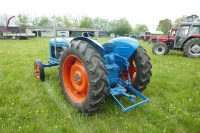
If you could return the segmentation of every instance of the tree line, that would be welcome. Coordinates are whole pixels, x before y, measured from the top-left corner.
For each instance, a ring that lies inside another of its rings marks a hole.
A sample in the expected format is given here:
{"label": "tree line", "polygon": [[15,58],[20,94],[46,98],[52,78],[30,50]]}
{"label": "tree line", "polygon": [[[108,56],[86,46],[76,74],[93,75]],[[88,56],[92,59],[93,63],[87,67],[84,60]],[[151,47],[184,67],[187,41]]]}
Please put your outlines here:
{"label": "tree line", "polygon": [[169,30],[173,27],[177,27],[177,25],[181,22],[200,22],[199,16],[193,14],[193,15],[188,16],[184,15],[176,19],[175,20],[173,24],[172,21],[170,19],[166,19],[160,20],[158,25],[157,26],[157,31],[161,31],[165,34],[167,34]]}
{"label": "tree line", "polygon": [[[73,18],[75,17],[69,16],[53,16],[49,17],[45,16],[39,16],[41,17],[36,16],[32,18],[29,15],[25,14],[18,14],[12,21],[10,24],[11,25],[12,24],[18,26],[28,25],[33,26],[38,26],[53,27],[55,22],[57,28],[81,28],[98,29],[106,32],[107,34],[114,33],[117,35],[123,35],[131,33],[132,29],[132,27],[131,25],[126,18],[122,18],[115,20],[113,20],[109,21],[108,19],[100,18],[101,17],[92,18],[88,16],[84,16]],[[5,14],[1,15],[0,16],[0,26],[4,26],[6,25],[6,21],[8,20],[10,16]]]}
{"label": "tree line", "polygon": [[[144,24],[136,24],[135,27],[132,27],[128,20],[125,18],[121,18],[114,20],[110,20],[103,18],[98,17],[94,18],[92,18],[88,16],[80,16],[75,18],[69,15],[70,16],[50,16],[52,17],[43,16],[37,17],[39,16],[31,17],[27,14],[22,13],[15,16],[15,19],[12,19],[10,24],[12,24],[18,26],[28,25],[33,26],[40,26],[53,27],[55,22],[57,28],[82,28],[99,29],[106,32],[107,34],[114,33],[121,36],[132,34],[138,34],[149,30],[147,26]],[[199,21],[199,16],[195,15],[187,16],[183,15],[175,20],[173,24],[170,19],[166,19],[160,20],[158,25],[157,26],[157,30],[163,32],[165,35],[172,27],[176,27],[176,26],[179,22],[190,21]],[[6,14],[2,14],[1,16],[0,14],[0,26],[4,26],[6,25],[6,21],[8,20],[10,16]]]}

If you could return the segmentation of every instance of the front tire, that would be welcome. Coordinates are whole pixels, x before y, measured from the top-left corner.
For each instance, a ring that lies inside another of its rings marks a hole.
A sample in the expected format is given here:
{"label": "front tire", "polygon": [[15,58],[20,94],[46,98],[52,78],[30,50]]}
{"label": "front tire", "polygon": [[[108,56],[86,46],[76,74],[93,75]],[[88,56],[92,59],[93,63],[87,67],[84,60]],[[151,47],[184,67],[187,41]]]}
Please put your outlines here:
{"label": "front tire", "polygon": [[169,51],[169,50],[166,44],[162,43],[157,43],[153,45],[152,50],[153,54],[160,55],[164,55],[168,53]]}
{"label": "front tire", "polygon": [[84,41],[79,40],[77,41],[73,41],[72,43],[68,44],[66,49],[64,50],[60,60],[59,67],[59,75],[60,83],[65,99],[74,106],[80,111],[84,114],[87,115],[93,114],[96,110],[97,111],[101,104],[104,99],[104,93],[108,88],[108,84],[106,79],[108,75],[108,73],[105,68],[105,64],[103,60],[98,52],[93,46],[88,43]]}
{"label": "front tire", "polygon": [[45,81],[45,77],[44,68],[42,62],[38,59],[37,59],[34,64],[34,68],[36,76],[40,81]]}
{"label": "front tire", "polygon": [[194,38],[189,40],[185,43],[184,48],[184,52],[187,57],[191,57],[192,58],[196,57],[200,57],[200,38]]}

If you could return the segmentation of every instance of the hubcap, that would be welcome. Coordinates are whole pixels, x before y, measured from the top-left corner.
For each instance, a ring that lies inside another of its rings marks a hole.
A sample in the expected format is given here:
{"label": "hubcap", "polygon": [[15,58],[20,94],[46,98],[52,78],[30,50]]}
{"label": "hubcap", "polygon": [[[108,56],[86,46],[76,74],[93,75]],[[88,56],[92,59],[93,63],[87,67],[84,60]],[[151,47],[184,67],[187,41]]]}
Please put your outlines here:
{"label": "hubcap", "polygon": [[63,83],[66,91],[68,95],[74,102],[79,103],[83,102],[85,100],[88,90],[89,85],[88,83],[88,79],[87,72],[85,68],[83,63],[82,62],[78,57],[73,55],[68,55],[63,64],[62,71]]}
{"label": "hubcap", "polygon": [[37,64],[35,64],[35,73],[37,78],[39,79],[40,77],[40,73],[39,68]]}
{"label": "hubcap", "polygon": [[195,44],[190,47],[190,52],[194,54],[200,54],[200,44]]}
{"label": "hubcap", "polygon": [[158,46],[155,51],[157,54],[164,54],[164,50],[165,51],[163,46]]}
{"label": "hubcap", "polygon": [[158,50],[160,52],[162,52],[162,48],[159,47]]}
{"label": "hubcap", "polygon": [[76,60],[74,65],[71,67],[70,78],[70,79],[75,90],[76,91],[80,93],[82,93],[82,92],[87,85],[88,83],[87,84],[85,76],[87,75],[85,70],[81,63],[77,60]]}

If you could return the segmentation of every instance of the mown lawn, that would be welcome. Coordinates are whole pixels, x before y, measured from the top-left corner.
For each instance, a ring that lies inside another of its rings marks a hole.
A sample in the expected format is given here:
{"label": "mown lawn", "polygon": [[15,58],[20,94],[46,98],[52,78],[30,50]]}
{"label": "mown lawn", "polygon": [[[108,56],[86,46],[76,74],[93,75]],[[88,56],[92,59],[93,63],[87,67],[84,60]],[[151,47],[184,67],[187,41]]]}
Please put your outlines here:
{"label": "mown lawn", "polygon": [[[107,97],[105,102],[97,113],[91,116],[85,116],[80,113],[73,107],[65,101],[58,83],[58,70],[54,67],[45,69],[46,78],[46,82],[41,82],[36,79],[33,66],[34,60],[40,58],[43,62],[47,62],[49,58],[49,50],[48,46],[49,38],[34,39],[24,40],[0,40],[0,125],[0,132],[67,132],[78,133],[82,132],[86,133],[111,132],[115,133],[128,132],[137,132],[156,133],[165,132],[169,133],[173,132],[180,133],[195,133],[200,132],[200,62],[200,58],[187,58],[183,56],[183,53],[175,51],[171,51],[165,56],[157,56],[152,54],[151,49],[152,46],[146,42],[141,41],[142,46],[147,50],[153,67],[152,72],[151,82],[143,93],[150,99],[150,102],[129,112],[125,113],[120,110],[111,97]],[[99,40],[101,43],[109,40],[104,38]]]}

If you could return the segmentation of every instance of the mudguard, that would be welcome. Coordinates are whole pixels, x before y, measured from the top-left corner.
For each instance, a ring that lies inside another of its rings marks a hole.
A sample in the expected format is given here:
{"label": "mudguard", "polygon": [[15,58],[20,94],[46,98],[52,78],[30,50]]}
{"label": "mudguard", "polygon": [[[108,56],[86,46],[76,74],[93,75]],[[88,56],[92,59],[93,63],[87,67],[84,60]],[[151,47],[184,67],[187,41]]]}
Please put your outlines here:
{"label": "mudguard", "polygon": [[[138,47],[140,45],[138,41],[134,39],[127,37],[120,37],[113,39],[107,43],[106,43],[102,45],[105,50],[105,54],[117,54],[127,59],[127,60],[131,57]],[[125,62],[120,59],[115,58],[116,62],[119,66],[122,66],[124,63]]]}
{"label": "mudguard", "polygon": [[[134,39],[127,37],[120,37],[113,39],[108,42],[103,44],[103,45],[100,44],[96,41],[89,38],[83,37],[77,37],[73,39],[72,38],[71,42],[77,40],[81,40],[85,41],[89,43],[96,49],[99,51],[102,57],[106,54],[111,54],[109,53],[116,54],[117,54],[127,59],[129,59],[138,47],[140,45],[138,41]],[[124,64],[124,61],[119,60],[121,59],[116,59],[116,63],[120,66]]]}
{"label": "mudguard", "polygon": [[105,50],[106,53],[110,53],[110,52],[118,54],[126,58],[130,58],[130,57],[135,51],[138,47],[140,45],[138,41],[134,39],[127,37],[118,37],[120,38],[116,38],[111,40],[107,43],[103,44],[103,46]]}
{"label": "mudguard", "polygon": [[83,37],[77,37],[73,39],[72,38],[71,42],[75,40],[82,40],[87,42],[93,46],[93,47],[99,51],[101,55],[104,55],[105,53],[105,51],[101,44],[100,44],[96,41],[89,38]]}

